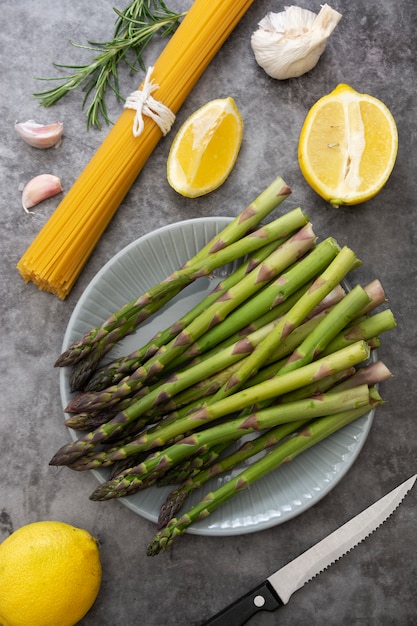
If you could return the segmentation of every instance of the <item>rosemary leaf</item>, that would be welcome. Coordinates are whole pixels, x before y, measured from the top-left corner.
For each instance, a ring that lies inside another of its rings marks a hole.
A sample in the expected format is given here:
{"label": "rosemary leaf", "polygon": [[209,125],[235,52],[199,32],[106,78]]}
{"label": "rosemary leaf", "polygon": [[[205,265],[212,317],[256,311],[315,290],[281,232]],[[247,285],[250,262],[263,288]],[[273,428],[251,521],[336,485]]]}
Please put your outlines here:
{"label": "rosemary leaf", "polygon": [[125,99],[120,92],[118,71],[120,64],[124,63],[132,73],[146,70],[142,54],[158,32],[161,37],[168,37],[175,31],[186,12],[178,13],[171,11],[162,0],[133,0],[123,11],[113,9],[117,16],[113,38],[110,42],[88,41],[88,45],[80,44],[70,40],[71,46],[95,53],[93,58],[84,65],[53,63],[54,67],[71,71],[66,76],[37,79],[43,81],[61,81],[60,85],[33,94],[43,107],[50,107],[71,91],[80,88],[85,92],[81,108],[86,108],[87,128],[94,127],[101,129],[101,121],[112,124],[107,112],[106,99],[110,90],[119,102]]}

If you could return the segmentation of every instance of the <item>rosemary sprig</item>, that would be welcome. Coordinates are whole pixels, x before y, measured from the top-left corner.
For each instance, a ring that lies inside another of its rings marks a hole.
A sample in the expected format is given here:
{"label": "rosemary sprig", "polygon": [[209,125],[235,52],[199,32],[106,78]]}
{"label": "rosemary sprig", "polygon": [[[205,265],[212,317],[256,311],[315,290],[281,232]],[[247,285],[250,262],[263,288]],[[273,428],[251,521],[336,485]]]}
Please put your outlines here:
{"label": "rosemary sprig", "polygon": [[61,85],[42,92],[33,93],[43,107],[50,107],[70,92],[81,87],[85,93],[82,104],[83,110],[89,99],[91,100],[86,112],[88,128],[92,126],[101,129],[100,119],[104,119],[107,124],[112,124],[107,112],[106,101],[108,90],[112,91],[119,102],[126,99],[120,94],[118,71],[119,65],[122,61],[126,63],[132,73],[146,69],[143,59],[144,51],[158,31],[163,38],[173,33],[187,12],[177,13],[170,10],[163,0],[133,0],[122,12],[115,8],[113,9],[117,15],[113,39],[108,42],[100,42],[88,41],[88,46],[69,41],[73,46],[96,53],[91,62],[84,65],[75,65],[54,63],[54,67],[74,70],[66,77],[38,78],[44,81],[64,81]]}

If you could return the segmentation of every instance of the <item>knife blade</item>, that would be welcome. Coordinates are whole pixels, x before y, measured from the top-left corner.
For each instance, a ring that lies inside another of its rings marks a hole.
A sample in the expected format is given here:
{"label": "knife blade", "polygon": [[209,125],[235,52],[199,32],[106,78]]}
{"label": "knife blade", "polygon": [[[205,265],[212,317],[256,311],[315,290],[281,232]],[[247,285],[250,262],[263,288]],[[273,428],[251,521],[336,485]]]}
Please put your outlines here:
{"label": "knife blade", "polygon": [[273,611],[287,604],[293,593],[357,545],[373,532],[392,514],[415,483],[417,474],[411,477],[315,545],[286,565],[274,573],[256,587],[202,624],[202,626],[240,626],[245,623],[256,613],[260,611]]}

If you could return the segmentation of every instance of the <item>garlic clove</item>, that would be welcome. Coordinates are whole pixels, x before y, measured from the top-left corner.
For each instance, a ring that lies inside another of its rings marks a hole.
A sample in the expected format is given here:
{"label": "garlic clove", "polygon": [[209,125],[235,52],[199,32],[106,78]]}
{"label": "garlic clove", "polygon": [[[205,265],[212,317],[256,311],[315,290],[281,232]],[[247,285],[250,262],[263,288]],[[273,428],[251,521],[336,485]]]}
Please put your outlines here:
{"label": "garlic clove", "polygon": [[251,44],[257,63],[273,78],[281,80],[298,77],[314,68],[325,49],[328,39],[340,20],[342,15],[325,3],[317,15],[311,11],[295,6],[286,7],[284,12],[276,13],[269,12],[258,24],[259,28],[252,35]]}
{"label": "garlic clove", "polygon": [[24,188],[22,194],[22,205],[25,211],[29,213],[29,209],[46,199],[54,196],[62,192],[63,190],[60,179],[56,176],[49,174],[43,174],[35,177],[28,182]]}
{"label": "garlic clove", "polygon": [[61,143],[64,127],[62,122],[56,121],[48,125],[43,125],[38,123],[33,120],[28,120],[27,122],[21,123],[16,122],[15,127],[16,131],[25,142],[34,147],[44,149],[55,146],[56,148]]}

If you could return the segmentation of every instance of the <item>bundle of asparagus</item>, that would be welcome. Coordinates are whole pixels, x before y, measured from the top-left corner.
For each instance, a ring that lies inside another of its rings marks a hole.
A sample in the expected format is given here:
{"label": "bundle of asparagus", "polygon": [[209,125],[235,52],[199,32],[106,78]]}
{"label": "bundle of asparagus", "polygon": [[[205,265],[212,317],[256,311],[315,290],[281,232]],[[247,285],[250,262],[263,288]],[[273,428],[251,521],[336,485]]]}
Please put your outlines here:
{"label": "bundle of asparagus", "polygon": [[[94,500],[106,500],[129,495],[154,485],[176,485],[161,509],[157,534],[147,550],[152,556],[170,545],[174,538],[259,478],[382,403],[375,386],[392,374],[382,362],[368,363],[371,350],[379,345],[380,334],[396,326],[391,310],[373,311],[387,300],[378,279],[364,287],[357,285],[346,293],[342,286],[345,277],[361,263],[349,247],[341,247],[330,237],[318,243],[308,216],[299,207],[262,226],[262,222],[291,192],[279,177],[272,184],[208,244],[178,270],[127,305],[68,348],[57,360],[57,366],[72,366],[71,386],[76,393],[65,409],[69,415],[65,425],[81,432],[78,439],[60,448],[49,464],[65,465],[77,471],[110,467],[108,479],[89,496]],[[100,360],[120,340],[193,281],[236,259],[241,264],[197,305],[134,352],[103,365]],[[234,470],[261,451],[265,454],[179,517],[175,517],[189,495],[218,474]]]}

